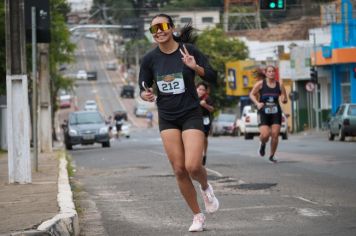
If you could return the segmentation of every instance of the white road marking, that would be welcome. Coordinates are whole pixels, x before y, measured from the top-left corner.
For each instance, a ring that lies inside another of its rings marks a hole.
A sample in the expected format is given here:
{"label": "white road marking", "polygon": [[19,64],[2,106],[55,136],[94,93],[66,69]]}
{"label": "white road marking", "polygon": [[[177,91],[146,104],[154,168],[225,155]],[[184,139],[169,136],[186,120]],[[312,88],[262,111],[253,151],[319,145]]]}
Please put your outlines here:
{"label": "white road marking", "polygon": [[318,205],[318,203],[313,201],[300,196],[295,196],[295,198],[301,200],[305,202],[311,203],[315,205]]}
{"label": "white road marking", "polygon": [[213,169],[206,168],[207,171],[214,174],[215,175],[219,177],[223,177],[223,175],[217,171],[211,170]]}
{"label": "white road marking", "polygon": [[332,215],[328,212],[323,210],[317,210],[309,208],[300,208],[298,209],[297,210],[298,214],[303,216],[312,217],[331,216],[329,215]]}

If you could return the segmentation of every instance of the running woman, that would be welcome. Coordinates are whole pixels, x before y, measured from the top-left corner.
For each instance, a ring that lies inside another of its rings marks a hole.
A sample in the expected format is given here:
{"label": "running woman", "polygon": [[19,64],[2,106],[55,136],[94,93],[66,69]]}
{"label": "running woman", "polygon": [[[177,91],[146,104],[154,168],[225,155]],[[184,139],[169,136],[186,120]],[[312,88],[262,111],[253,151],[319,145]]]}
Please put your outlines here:
{"label": "running woman", "polygon": [[200,100],[200,105],[202,110],[203,116],[204,131],[205,135],[204,146],[203,158],[203,162],[202,162],[205,167],[206,163],[207,155],[208,141],[208,137],[210,132],[211,124],[211,113],[214,110],[213,103],[209,96],[208,91],[208,86],[204,81],[200,82],[196,85],[198,96]]}
{"label": "running woman", "polygon": [[[184,26],[177,37],[172,18],[164,13],[154,16],[151,22],[150,31],[154,39],[158,46],[146,54],[142,59],[139,76],[140,95],[143,100],[157,103],[160,135],[167,155],[173,169],[180,190],[187,204],[193,213],[193,222],[189,228],[190,232],[199,231],[203,231],[205,227],[205,216],[200,209],[197,198],[197,194],[194,186],[192,180],[198,181],[205,205],[206,212],[211,213],[216,212],[219,207],[219,202],[214,194],[212,186],[208,183],[206,170],[202,164],[202,155],[204,148],[204,130],[202,116],[194,81],[196,74],[206,81],[215,82],[216,78],[216,73],[210,66],[206,57],[194,46],[188,43],[192,38],[193,27],[189,26]],[[157,87],[157,99],[152,88],[153,84]]]}
{"label": "running woman", "polygon": [[283,85],[276,80],[275,77],[276,69],[272,66],[267,66],[265,72],[266,78],[257,82],[252,89],[250,93],[250,97],[251,101],[255,104],[258,110],[259,120],[260,140],[260,144],[258,152],[262,158],[265,154],[266,144],[271,136],[270,152],[269,161],[277,164],[277,160],[275,157],[275,153],[277,149],[279,138],[280,131],[282,120],[282,110],[280,105],[279,100],[280,99],[282,103],[287,103],[286,91]]}

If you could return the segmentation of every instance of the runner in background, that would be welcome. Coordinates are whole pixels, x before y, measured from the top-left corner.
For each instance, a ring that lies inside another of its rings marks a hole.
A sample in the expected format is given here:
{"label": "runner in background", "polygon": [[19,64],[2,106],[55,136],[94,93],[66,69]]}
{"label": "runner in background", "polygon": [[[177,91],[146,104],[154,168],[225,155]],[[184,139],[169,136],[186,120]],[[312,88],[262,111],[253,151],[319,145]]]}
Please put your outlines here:
{"label": "runner in background", "polygon": [[213,102],[209,96],[208,91],[209,87],[208,86],[205,82],[199,82],[196,86],[199,99],[200,99],[200,104],[202,111],[203,115],[203,119],[205,138],[204,145],[203,160],[202,162],[205,167],[206,163],[207,157],[208,142],[208,138],[210,131],[212,118],[210,114],[214,111]]}
{"label": "runner in background", "polygon": [[283,85],[276,80],[275,75],[276,70],[275,67],[270,65],[266,67],[266,73],[265,71],[266,78],[257,82],[252,89],[250,93],[250,97],[251,101],[255,104],[258,110],[259,119],[260,139],[260,144],[258,153],[262,158],[265,154],[266,145],[271,136],[271,141],[269,161],[277,164],[277,160],[275,154],[278,144],[282,119],[282,110],[279,101],[280,99],[282,103],[287,103],[287,98],[286,91]]}

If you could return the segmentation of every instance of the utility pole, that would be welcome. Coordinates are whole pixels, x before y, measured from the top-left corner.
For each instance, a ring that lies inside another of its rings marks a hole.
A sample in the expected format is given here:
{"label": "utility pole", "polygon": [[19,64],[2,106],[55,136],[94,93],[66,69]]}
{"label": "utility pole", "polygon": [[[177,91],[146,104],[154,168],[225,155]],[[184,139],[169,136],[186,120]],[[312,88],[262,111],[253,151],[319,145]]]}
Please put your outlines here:
{"label": "utility pole", "polygon": [[[319,86],[318,79],[316,79],[315,89],[314,94],[314,99],[315,115],[316,127],[316,131],[319,131],[319,95],[318,97],[319,90]],[[316,66],[317,59],[316,42],[316,34],[315,32],[310,34],[314,35],[313,36],[313,42],[314,58],[313,65],[316,71],[317,71]]]}
{"label": "utility pole", "polygon": [[42,44],[38,44],[39,58],[39,68],[40,98],[39,96],[40,104],[40,111],[39,120],[38,124],[41,124],[39,128],[40,129],[39,134],[40,152],[52,152],[52,123],[51,108],[52,110],[51,101],[50,91],[49,68],[49,45],[45,43],[40,43]]}
{"label": "utility pole", "polygon": [[32,129],[33,151],[33,165],[36,172],[38,171],[38,101],[37,96],[38,98],[37,89],[37,43],[36,20],[36,9],[35,7],[31,7],[31,22],[32,50]]}
{"label": "utility pole", "polygon": [[9,183],[17,183],[24,184],[32,182],[31,169],[30,142],[30,121],[29,110],[28,87],[28,81],[26,69],[25,25],[24,14],[24,0],[5,0],[6,42],[6,73],[7,95],[7,105],[8,109],[7,120],[8,150],[8,163]]}

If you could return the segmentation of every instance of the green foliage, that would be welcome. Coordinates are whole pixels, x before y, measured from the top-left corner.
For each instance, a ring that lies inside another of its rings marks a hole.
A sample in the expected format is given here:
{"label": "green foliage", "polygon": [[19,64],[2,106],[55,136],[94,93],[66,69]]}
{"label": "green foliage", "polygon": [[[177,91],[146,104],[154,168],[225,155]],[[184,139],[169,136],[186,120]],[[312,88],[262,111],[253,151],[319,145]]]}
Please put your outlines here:
{"label": "green foliage", "polygon": [[[74,55],[75,45],[70,42],[70,33],[65,23],[66,12],[70,9],[64,5],[67,5],[66,0],[50,0],[51,20],[51,41],[49,50],[50,64],[50,76],[52,84],[51,88],[52,99],[53,103],[55,103],[57,94],[59,89],[70,89],[73,84],[72,80],[65,78],[59,73],[58,69],[61,64],[69,63],[74,61]],[[57,110],[56,104],[54,104],[54,111]]]}
{"label": "green foliage", "polygon": [[211,96],[217,109],[221,109],[224,107],[228,107],[236,105],[236,101],[227,98],[226,94],[225,83],[225,63],[229,61],[239,60],[243,60],[247,58],[248,54],[248,49],[246,45],[242,42],[236,39],[227,38],[222,29],[218,28],[204,30],[202,34],[199,35],[197,42],[197,46],[204,54],[208,56],[210,62],[213,67],[218,73],[218,79],[217,86],[211,86]]}
{"label": "green foliage", "polygon": [[2,22],[0,25],[0,95],[5,95],[6,91],[6,56],[5,37],[5,14],[4,1],[0,1],[0,22]]}

